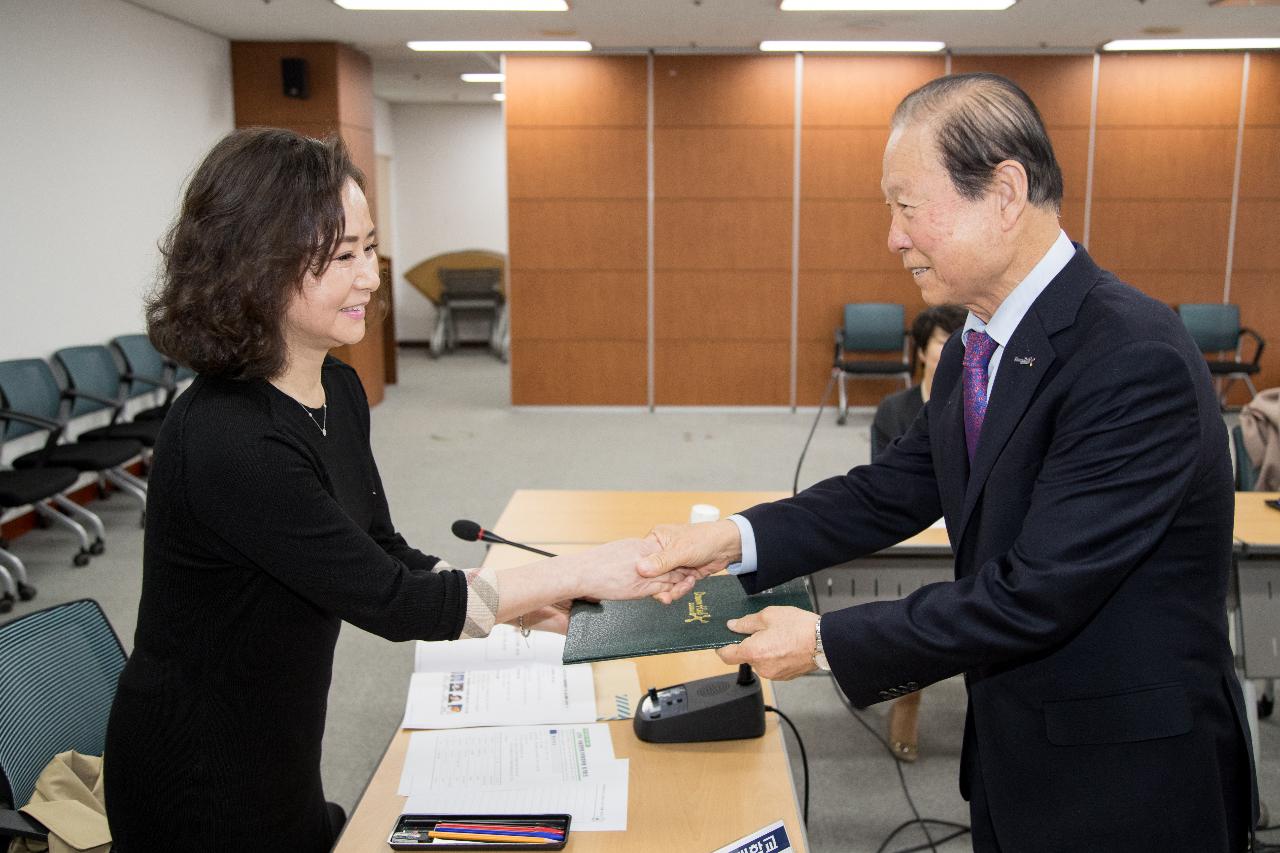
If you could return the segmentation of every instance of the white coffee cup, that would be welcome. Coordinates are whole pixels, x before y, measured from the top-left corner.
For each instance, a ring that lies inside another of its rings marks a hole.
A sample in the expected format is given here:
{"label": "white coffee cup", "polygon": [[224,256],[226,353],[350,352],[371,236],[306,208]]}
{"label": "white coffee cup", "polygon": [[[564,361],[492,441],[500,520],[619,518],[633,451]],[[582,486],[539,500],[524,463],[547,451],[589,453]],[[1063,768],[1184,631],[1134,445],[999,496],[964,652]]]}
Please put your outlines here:
{"label": "white coffee cup", "polygon": [[690,511],[689,522],[691,523],[712,522],[720,519],[720,510],[716,506],[708,504],[693,504]]}

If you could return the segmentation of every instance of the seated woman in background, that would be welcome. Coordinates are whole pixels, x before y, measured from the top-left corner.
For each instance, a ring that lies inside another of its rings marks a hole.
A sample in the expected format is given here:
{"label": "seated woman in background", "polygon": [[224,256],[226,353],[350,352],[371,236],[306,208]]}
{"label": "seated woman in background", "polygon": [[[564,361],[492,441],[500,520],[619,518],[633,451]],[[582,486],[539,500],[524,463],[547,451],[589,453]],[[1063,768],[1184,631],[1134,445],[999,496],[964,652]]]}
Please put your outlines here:
{"label": "seated woman in background", "polygon": [[149,335],[160,350],[200,374],[170,409],[155,449],[147,512],[141,597],[134,649],[119,683],[106,741],[106,802],[116,852],[268,850],[315,853],[330,849],[345,818],[321,791],[320,754],[335,643],[343,620],[391,640],[440,640],[484,636],[498,620],[564,630],[565,611],[553,605],[578,597],[645,598],[670,586],[635,574],[636,561],[655,547],[636,539],[508,570],[456,570],[406,544],[394,527],[371,450],[369,405],[355,371],[328,354],[328,349],[362,340],[379,283],[375,234],[359,173],[340,140],[322,142],[278,129],[233,132],[215,146],[190,180],[179,217],[165,241],[163,280],[146,305]]}
{"label": "seated woman in background", "polygon": [[[927,307],[917,315],[912,325],[911,332],[922,373],[920,384],[883,398],[876,410],[871,431],[871,459],[875,458],[894,440],[905,433],[929,397],[934,374],[942,349],[952,334],[963,327],[968,312],[963,307],[952,305]],[[895,700],[890,711],[889,738],[895,757],[902,761],[913,762],[918,758],[918,716],[922,691],[917,691]]]}

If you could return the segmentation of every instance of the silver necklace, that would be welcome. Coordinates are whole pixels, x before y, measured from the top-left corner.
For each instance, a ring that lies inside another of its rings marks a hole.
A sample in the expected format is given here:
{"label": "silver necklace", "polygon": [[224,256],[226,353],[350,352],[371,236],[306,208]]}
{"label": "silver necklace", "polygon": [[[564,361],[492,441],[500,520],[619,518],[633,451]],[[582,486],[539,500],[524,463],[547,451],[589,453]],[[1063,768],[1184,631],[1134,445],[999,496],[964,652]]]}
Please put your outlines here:
{"label": "silver necklace", "polygon": [[299,403],[309,418],[321,432],[323,437],[327,437],[327,400],[322,406],[322,421],[316,421],[311,410],[303,404]]}

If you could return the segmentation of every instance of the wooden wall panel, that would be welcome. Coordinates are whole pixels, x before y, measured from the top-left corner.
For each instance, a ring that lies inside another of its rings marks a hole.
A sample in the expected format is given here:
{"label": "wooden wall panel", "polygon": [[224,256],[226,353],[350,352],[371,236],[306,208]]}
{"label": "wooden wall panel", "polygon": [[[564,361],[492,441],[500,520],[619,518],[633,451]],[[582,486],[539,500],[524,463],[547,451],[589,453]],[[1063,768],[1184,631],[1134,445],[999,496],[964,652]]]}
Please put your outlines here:
{"label": "wooden wall panel", "polygon": [[1234,156],[1224,157],[1223,152],[1234,152],[1237,128],[1233,127],[1172,128],[1166,127],[1100,127],[1097,134],[1098,156],[1095,171],[1095,201],[1122,199],[1216,200],[1230,199],[1234,168]]}
{"label": "wooden wall panel", "polygon": [[629,127],[513,127],[508,129],[508,196],[512,199],[544,200],[559,199],[644,198],[646,191],[644,164],[646,155],[644,135]]}
{"label": "wooden wall panel", "polygon": [[510,199],[509,204],[509,250],[512,273],[513,303],[518,301],[519,276],[526,270],[625,270],[644,271],[646,264],[646,208],[643,200],[578,200],[566,199],[530,200]]}
{"label": "wooden wall panel", "polygon": [[521,273],[520,310],[511,316],[512,338],[535,340],[613,340],[644,341],[646,337],[646,286],[644,273],[639,271],[577,270],[525,270]]}
{"label": "wooden wall panel", "polygon": [[1167,302],[1221,302],[1225,277],[1243,59],[1238,54],[1145,56],[1108,53],[1100,61],[1097,139],[1090,250],[1096,260],[1148,294]]}
{"label": "wooden wall panel", "polygon": [[[232,41],[231,46],[235,121],[237,127],[263,126],[290,127],[320,121],[332,127],[340,123],[338,108],[338,53],[336,44],[328,42],[252,42]],[[281,60],[287,57],[297,57],[307,60],[310,94],[308,99],[288,98],[283,93]]]}
{"label": "wooden wall panel", "polygon": [[643,405],[646,398],[646,354],[644,340],[617,340],[539,339],[517,338],[513,333],[510,356],[513,404],[598,405]]}
{"label": "wooden wall panel", "polygon": [[1275,168],[1280,162],[1280,120],[1272,126],[1247,123],[1242,154],[1242,168],[1240,194],[1241,199],[1271,199],[1280,197],[1280,169]]}
{"label": "wooden wall panel", "polygon": [[[905,303],[909,319],[923,304],[917,288],[887,245],[888,217],[880,184],[883,151],[889,136],[889,122],[893,111],[905,94],[943,73],[945,66],[941,57],[806,57],[804,68],[799,298],[797,354],[797,404],[816,405],[830,375],[833,331],[842,321],[843,305],[850,302],[888,301]],[[860,380],[850,384],[850,401],[856,405],[874,405],[894,385]]]}
{"label": "wooden wall panel", "polygon": [[[655,304],[654,400],[658,404],[787,404],[790,399],[790,300],[794,142],[794,58],[769,56],[717,57],[657,57],[654,68]],[[734,375],[751,377],[747,382],[725,381]]]}
{"label": "wooden wall panel", "polygon": [[654,121],[656,127],[759,127],[768,126],[792,128],[794,118],[794,59],[789,56],[660,56],[655,58],[654,81]]}
{"label": "wooden wall panel", "polygon": [[752,340],[667,339],[660,342],[655,353],[655,374],[664,380],[659,389],[663,395],[659,402],[663,405],[720,405],[731,406],[752,405],[785,406],[790,391],[790,345],[788,341]]}
{"label": "wooden wall panel", "polygon": [[1101,57],[1099,81],[1098,127],[1134,126],[1141,127],[1235,127],[1238,121],[1243,58],[1238,53],[1170,54],[1105,54]]}
{"label": "wooden wall panel", "polygon": [[[1208,295],[1221,301],[1229,225],[1230,197],[1217,200],[1199,200],[1095,199],[1093,204],[1094,256],[1103,267],[1137,270],[1184,272],[1203,272],[1207,278]],[[1151,295],[1164,299],[1157,289]]]}
{"label": "wooden wall panel", "polygon": [[615,126],[644,128],[647,120],[647,82],[646,59],[639,57],[561,57],[508,55],[506,59],[505,106],[507,127]]}
{"label": "wooden wall panel", "polygon": [[750,270],[773,269],[789,273],[791,249],[791,201],[771,199],[754,199],[748,204],[736,199],[659,200],[655,205],[655,264],[657,270]]}
{"label": "wooden wall panel", "polygon": [[[1268,349],[1263,353],[1261,374],[1253,380],[1259,389],[1280,386],[1280,240],[1277,236],[1277,225],[1280,221],[1280,55],[1254,52],[1251,56],[1241,162],[1240,198],[1235,239],[1230,300],[1240,306],[1242,323],[1255,330],[1268,341]],[[1248,395],[1238,382],[1231,398],[1234,403],[1247,403]]]}
{"label": "wooden wall panel", "polygon": [[[806,56],[804,66],[803,124],[806,131],[811,127],[869,127],[883,130],[887,139],[889,121],[896,106],[908,92],[945,73],[945,61],[942,57],[892,56]],[[879,156],[873,166],[879,172]]]}
{"label": "wooden wall panel", "polygon": [[769,199],[790,198],[793,183],[792,166],[793,132],[791,128],[674,127],[655,130],[655,195],[660,199],[714,198]]}
{"label": "wooden wall panel", "polygon": [[644,405],[647,389],[646,59],[639,57],[511,57],[507,57],[506,108],[508,163],[512,399],[514,404]]}
{"label": "wooden wall panel", "polygon": [[[789,325],[780,324],[777,318],[790,316],[790,276],[775,271],[757,272],[729,271],[685,271],[661,271],[656,277],[664,299],[656,303],[655,325],[662,331],[665,340],[709,339],[714,340],[765,340],[789,343]],[[744,305],[756,306],[756,310],[742,311]]]}

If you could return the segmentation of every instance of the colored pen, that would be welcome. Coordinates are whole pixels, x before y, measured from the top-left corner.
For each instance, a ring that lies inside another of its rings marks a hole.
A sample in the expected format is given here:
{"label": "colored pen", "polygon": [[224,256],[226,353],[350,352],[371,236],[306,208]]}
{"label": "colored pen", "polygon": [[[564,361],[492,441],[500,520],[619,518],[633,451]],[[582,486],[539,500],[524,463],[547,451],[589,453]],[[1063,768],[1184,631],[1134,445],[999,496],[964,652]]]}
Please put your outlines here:
{"label": "colored pen", "polygon": [[441,840],[462,841],[502,841],[502,843],[531,844],[549,844],[560,839],[544,838],[540,835],[506,835],[483,833],[441,833],[437,830],[431,830],[428,834],[429,838],[437,838]]}
{"label": "colored pen", "polygon": [[564,831],[560,828],[548,826],[501,823],[473,823],[451,822],[439,822],[435,828],[442,830],[472,830],[529,833],[545,833],[559,835],[563,835]]}
{"label": "colored pen", "polygon": [[544,837],[553,840],[561,840],[565,834],[559,830],[551,829],[544,830],[533,828],[490,826],[462,826],[451,824],[439,824],[433,829],[444,832],[466,832],[485,834],[494,834],[508,836],[531,836]]}

